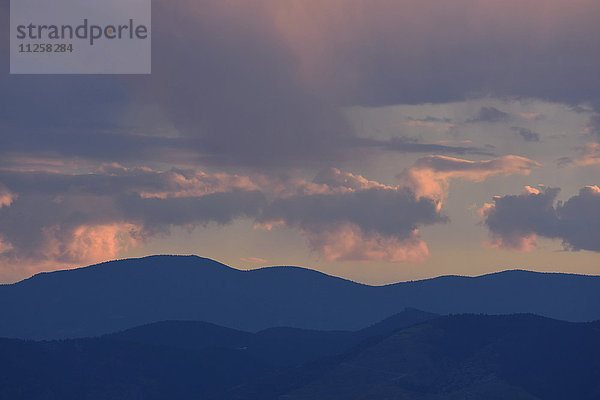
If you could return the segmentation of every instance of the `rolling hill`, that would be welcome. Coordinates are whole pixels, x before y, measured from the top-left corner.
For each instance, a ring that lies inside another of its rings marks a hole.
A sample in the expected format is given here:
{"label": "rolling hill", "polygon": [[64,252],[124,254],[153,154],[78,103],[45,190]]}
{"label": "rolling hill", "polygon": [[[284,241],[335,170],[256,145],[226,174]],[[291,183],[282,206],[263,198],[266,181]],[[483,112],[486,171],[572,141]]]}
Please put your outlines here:
{"label": "rolling hill", "polygon": [[316,380],[287,394],[284,399],[296,400],[321,399],[396,399],[435,400],[486,399],[558,400],[565,399],[592,400],[600,398],[600,334],[590,323],[569,323],[528,314],[495,316],[477,315],[458,315],[436,319],[398,331],[381,341],[346,357]]}
{"label": "rolling hill", "polygon": [[243,349],[246,354],[264,364],[275,366],[291,366],[298,365],[324,357],[341,354],[365,341],[387,336],[397,330],[439,317],[438,315],[413,309],[407,309],[378,323],[357,331],[323,331],[284,327],[274,327],[254,333],[246,332],[199,321],[166,321],[154,323],[103,336],[102,339],[115,341],[192,350],[200,350],[214,348],[225,348],[233,350]]}
{"label": "rolling hill", "polygon": [[[325,400],[329,399],[484,400],[518,399],[525,400],[597,400],[600,396],[600,332],[596,323],[571,323],[525,314],[495,316],[468,314],[432,318],[431,314],[408,310],[371,327],[353,332],[325,332],[278,328],[256,333],[249,333],[204,323],[173,321],[147,325],[103,337],[40,342],[0,338],[0,399],[23,400],[68,399],[181,399],[200,398],[208,400]],[[328,345],[337,341],[346,344],[333,355]],[[426,320],[416,324],[408,324],[415,317]],[[303,359],[297,358],[298,353],[311,354]]]}

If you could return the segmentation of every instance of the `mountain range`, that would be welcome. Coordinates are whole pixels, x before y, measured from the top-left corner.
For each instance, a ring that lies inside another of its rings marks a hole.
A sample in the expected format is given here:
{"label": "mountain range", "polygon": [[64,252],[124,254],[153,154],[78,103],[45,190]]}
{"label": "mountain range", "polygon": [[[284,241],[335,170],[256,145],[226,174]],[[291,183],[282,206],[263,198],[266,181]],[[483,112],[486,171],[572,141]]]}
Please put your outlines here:
{"label": "mountain range", "polygon": [[493,316],[468,314],[438,318],[400,330],[377,342],[345,357],[312,381],[287,393],[285,399],[351,399],[460,400],[464,399],[501,400],[510,399],[533,400],[575,399],[582,400],[600,399],[600,330],[591,323],[570,323],[527,314]]}
{"label": "mountain range", "polygon": [[51,341],[28,341],[17,339],[0,339],[0,399],[22,400],[61,399],[132,399],[284,400],[342,399],[481,400],[519,399],[524,400],[597,400],[600,396],[600,330],[598,323],[571,323],[525,314],[491,316],[470,314],[439,316],[410,309],[362,330],[321,332],[294,328],[276,328],[254,333],[246,332],[202,322],[168,321],[146,325],[100,337]]}
{"label": "mountain range", "polygon": [[43,340],[98,336],[160,321],[202,321],[253,333],[272,327],[288,327],[326,331],[337,330],[355,331],[391,316],[406,308],[414,308],[441,315],[465,313],[503,314],[530,313],[567,321],[580,322],[600,319],[600,277],[515,270],[474,277],[447,276],[431,279],[380,286],[369,286],[298,267],[271,267],[248,271],[238,270],[209,259],[192,256],[153,256],[144,258],[113,261],[83,268],[39,274],[15,284],[0,285],[0,337]]}

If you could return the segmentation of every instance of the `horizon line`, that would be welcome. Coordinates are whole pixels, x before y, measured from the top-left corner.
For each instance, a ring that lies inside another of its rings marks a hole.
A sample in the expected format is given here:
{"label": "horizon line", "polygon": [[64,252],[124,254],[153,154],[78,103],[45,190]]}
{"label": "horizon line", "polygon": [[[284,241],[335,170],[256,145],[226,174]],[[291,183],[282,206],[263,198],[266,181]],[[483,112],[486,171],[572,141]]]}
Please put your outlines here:
{"label": "horizon line", "polygon": [[544,271],[537,271],[520,268],[505,269],[479,275],[459,275],[455,274],[441,275],[429,278],[401,281],[379,285],[374,285],[356,281],[351,279],[326,273],[313,268],[303,266],[291,265],[278,265],[262,266],[250,269],[241,269],[233,267],[225,263],[208,257],[204,257],[196,254],[152,254],[147,256],[119,258],[82,266],[46,271],[41,271],[21,280],[10,283],[0,283],[0,286],[6,286],[15,285],[29,280],[39,276],[56,273],[61,273],[97,267],[107,264],[129,261],[163,257],[186,258],[194,258],[212,261],[233,270],[240,272],[253,272],[270,269],[290,268],[317,273],[331,278],[335,278],[361,285],[372,287],[383,287],[409,283],[428,281],[443,278],[455,278],[476,279],[505,273],[516,272],[523,272],[536,274],[555,275],[568,275],[586,277],[595,277],[600,278],[600,275],[595,275],[566,272]]}

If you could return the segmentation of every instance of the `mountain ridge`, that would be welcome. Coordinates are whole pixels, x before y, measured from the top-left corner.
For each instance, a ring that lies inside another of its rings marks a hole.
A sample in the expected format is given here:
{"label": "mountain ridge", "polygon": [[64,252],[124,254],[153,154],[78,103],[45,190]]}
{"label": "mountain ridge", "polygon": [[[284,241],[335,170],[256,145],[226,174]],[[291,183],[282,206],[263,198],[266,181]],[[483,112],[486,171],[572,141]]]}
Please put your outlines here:
{"label": "mountain ridge", "polygon": [[446,276],[418,281],[401,282],[391,285],[373,286],[355,282],[301,267],[270,267],[247,271],[235,269],[213,260],[194,256],[152,256],[143,258],[119,260],[76,269],[44,273],[14,284],[0,286],[0,303],[11,305],[0,309],[0,336],[30,339],[51,339],[96,336],[153,322],[168,320],[196,320],[253,332],[277,326],[323,330],[356,330],[384,319],[408,307],[439,314],[466,313],[506,314],[527,312],[567,321],[588,321],[600,319],[600,276],[529,272],[518,270],[473,277]]}
{"label": "mountain ridge", "polygon": [[529,314],[493,315],[460,314],[433,319],[395,332],[382,340],[350,354],[315,380],[287,394],[287,399],[354,399],[391,398],[423,400],[502,399],[544,400],[572,398],[593,400],[600,396],[600,385],[596,377],[600,371],[599,352],[600,337],[594,331],[591,323],[572,323]]}
{"label": "mountain ridge", "polygon": [[[141,399],[187,399],[191,398],[245,400],[384,399],[439,400],[486,399],[557,400],[567,399],[596,400],[600,394],[600,337],[594,323],[572,323],[529,314],[498,315],[462,314],[436,317],[415,310],[405,310],[399,317],[374,324],[382,326],[394,325],[399,329],[384,330],[361,341],[347,341],[349,332],[317,332],[278,330],[270,332],[256,343],[237,342],[262,335],[234,331],[234,337],[222,337],[220,332],[232,333],[230,329],[199,322],[165,322],[129,330],[130,335],[122,335],[52,341],[30,341],[15,339],[0,339],[0,398],[29,400],[55,398],[65,399],[96,398]],[[332,352],[328,344],[345,341],[346,345]],[[411,316],[424,317],[424,322],[410,321]],[[181,332],[187,332],[189,340],[179,341]],[[402,315],[409,318],[400,325]]]}
{"label": "mountain ridge", "polygon": [[519,273],[541,275],[571,276],[600,278],[600,275],[547,271],[535,271],[519,268],[506,269],[474,276],[470,275],[458,275],[454,274],[444,275],[420,279],[394,282],[380,285],[374,285],[330,274],[306,267],[291,265],[280,265],[266,266],[250,269],[239,269],[228,265],[222,262],[206,257],[194,255],[158,254],[148,256],[118,259],[106,261],[86,266],[50,271],[39,272],[31,276],[16,282],[10,283],[0,283],[0,287],[14,285],[31,280],[37,277],[73,271],[84,270],[101,267],[115,263],[127,261],[138,261],[150,259],[186,258],[212,262],[230,270],[241,272],[255,272],[281,269],[298,270],[305,271],[362,285],[372,287],[381,287],[392,286],[400,284],[428,281],[447,278],[455,278],[476,279],[507,274],[515,274]]}

